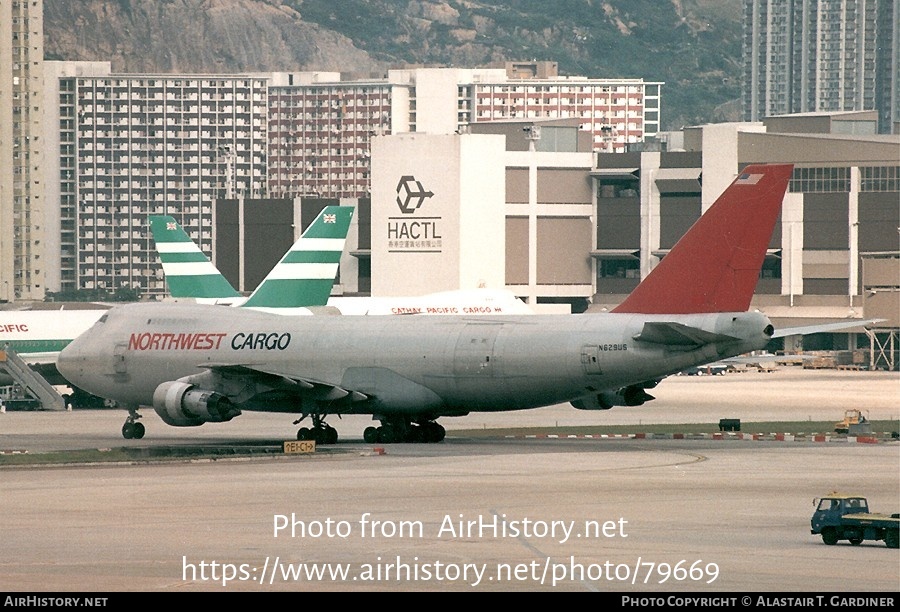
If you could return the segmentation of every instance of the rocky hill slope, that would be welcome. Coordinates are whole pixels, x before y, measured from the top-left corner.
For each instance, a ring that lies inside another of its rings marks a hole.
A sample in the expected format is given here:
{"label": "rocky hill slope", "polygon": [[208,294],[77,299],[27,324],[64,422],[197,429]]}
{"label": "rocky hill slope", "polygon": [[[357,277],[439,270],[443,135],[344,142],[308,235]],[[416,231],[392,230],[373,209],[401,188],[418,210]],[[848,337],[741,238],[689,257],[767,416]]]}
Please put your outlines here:
{"label": "rocky hill slope", "polygon": [[368,0],[68,0],[45,0],[45,54],[48,59],[109,60],[116,72],[179,72],[188,73],[315,70],[370,73],[401,65],[414,64],[475,67],[508,60],[550,60],[558,62],[561,74],[576,74],[599,78],[639,78],[664,82],[662,115],[663,129],[674,129],[686,124],[737,119],[740,75],[740,0]]}

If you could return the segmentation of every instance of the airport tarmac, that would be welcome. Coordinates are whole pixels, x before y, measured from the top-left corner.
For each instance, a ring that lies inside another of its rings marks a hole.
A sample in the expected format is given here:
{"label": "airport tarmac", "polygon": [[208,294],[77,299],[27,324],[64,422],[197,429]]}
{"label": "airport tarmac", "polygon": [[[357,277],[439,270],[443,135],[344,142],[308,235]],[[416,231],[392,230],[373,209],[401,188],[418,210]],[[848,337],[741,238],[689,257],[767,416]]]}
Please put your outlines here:
{"label": "airport tarmac", "polygon": [[[578,410],[567,404],[514,412],[476,413],[461,417],[446,417],[438,421],[449,431],[518,427],[527,428],[597,426],[633,426],[636,433],[646,424],[676,424],[717,423],[722,418],[739,419],[743,422],[812,421],[836,422],[842,419],[846,409],[861,409],[869,420],[900,420],[900,374],[893,372],[814,370],[788,366],[766,373],[753,371],[711,376],[671,376],[649,391],[656,399],[638,407],[615,407],[609,410],[591,411]],[[126,440],[121,437],[121,427],[127,415],[123,410],[77,410],[69,412],[9,412],[0,415],[0,450],[23,449],[40,452],[86,448],[133,447],[166,444],[261,442],[293,438],[299,425],[293,425],[297,415],[251,413],[246,412],[229,422],[182,428],[168,426],[149,408],[140,411],[147,433],[142,440]],[[337,429],[341,441],[361,441],[363,428],[374,423],[368,415],[329,417],[327,422]]]}
{"label": "airport tarmac", "polygon": [[[697,423],[737,417],[746,422],[787,420],[836,421],[847,407],[868,410],[870,420],[898,418],[900,379],[896,373],[785,369],[771,374],[753,373],[706,377],[670,377],[652,392],[658,399],[643,407],[584,413],[564,406],[531,411],[444,419],[449,435],[442,444],[393,444],[375,447],[360,440],[367,417],[331,419],[343,438],[334,452],[261,458],[9,469],[0,472],[0,590],[21,592],[444,591],[581,591],[639,593],[896,593],[900,588],[900,552],[879,542],[827,546],[808,532],[813,498],[838,489],[866,495],[873,511],[900,512],[900,443],[795,442],[690,440],[470,438],[461,432],[474,428],[595,424]],[[147,438],[124,441],[119,434],[124,412],[0,413],[0,450],[32,445],[48,449],[277,440],[295,429],[284,415],[242,415],[230,423],[186,429],[165,427],[152,412],[144,410]]]}

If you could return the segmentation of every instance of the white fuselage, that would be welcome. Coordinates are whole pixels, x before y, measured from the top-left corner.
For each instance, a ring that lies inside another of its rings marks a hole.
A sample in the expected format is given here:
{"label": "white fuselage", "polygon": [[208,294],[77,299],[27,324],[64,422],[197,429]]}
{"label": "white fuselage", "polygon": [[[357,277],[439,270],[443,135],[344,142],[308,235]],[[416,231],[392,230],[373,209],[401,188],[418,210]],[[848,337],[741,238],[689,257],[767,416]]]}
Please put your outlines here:
{"label": "white fuselage", "polygon": [[[59,371],[91,393],[131,406],[152,406],[154,393],[162,383],[179,380],[225,396],[242,409],[289,411],[291,406],[276,400],[295,395],[299,404],[305,394],[335,389],[359,399],[335,411],[376,414],[437,415],[523,409],[549,405],[660,378],[690,367],[765,347],[772,329],[766,316],[756,313],[655,316],[632,314],[388,317],[283,317],[239,309],[221,309],[212,306],[155,304],[119,307],[60,354]],[[689,327],[718,340],[687,347],[636,339],[648,320]]]}

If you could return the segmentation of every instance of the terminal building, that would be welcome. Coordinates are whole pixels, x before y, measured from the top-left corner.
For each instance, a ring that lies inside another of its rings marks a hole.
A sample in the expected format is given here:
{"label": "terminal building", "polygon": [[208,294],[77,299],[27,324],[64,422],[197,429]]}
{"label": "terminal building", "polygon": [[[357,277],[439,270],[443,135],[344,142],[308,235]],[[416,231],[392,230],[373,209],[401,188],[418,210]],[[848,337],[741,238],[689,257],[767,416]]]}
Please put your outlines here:
{"label": "terminal building", "polygon": [[764,311],[780,327],[815,324],[856,318],[885,319],[867,332],[830,334],[792,338],[786,349],[868,350],[867,364],[896,369],[896,338],[900,315],[900,136],[875,134],[876,111],[801,114],[772,117],[761,122],[696,126],[667,136],[658,152],[643,151],[614,156],[599,154],[595,174],[598,184],[597,235],[597,287],[592,308],[614,305],[654,266],[745,165],[753,163],[794,163],[794,171],[751,307]]}

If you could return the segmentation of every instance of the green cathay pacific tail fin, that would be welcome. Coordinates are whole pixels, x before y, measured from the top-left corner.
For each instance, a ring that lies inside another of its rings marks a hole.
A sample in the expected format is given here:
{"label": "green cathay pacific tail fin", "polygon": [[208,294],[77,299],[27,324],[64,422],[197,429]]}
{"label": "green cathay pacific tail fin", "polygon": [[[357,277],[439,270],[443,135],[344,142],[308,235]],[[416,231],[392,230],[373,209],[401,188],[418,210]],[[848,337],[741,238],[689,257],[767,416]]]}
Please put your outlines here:
{"label": "green cathay pacific tail fin", "polygon": [[336,278],[347,235],[354,210],[353,206],[327,206],[318,216],[242,306],[256,308],[290,308],[326,305]]}
{"label": "green cathay pacific tail fin", "polygon": [[169,216],[154,215],[149,217],[151,231],[162,265],[170,295],[176,298],[193,298],[205,300],[223,299],[240,297],[240,295],[191,239],[173,217]]}

